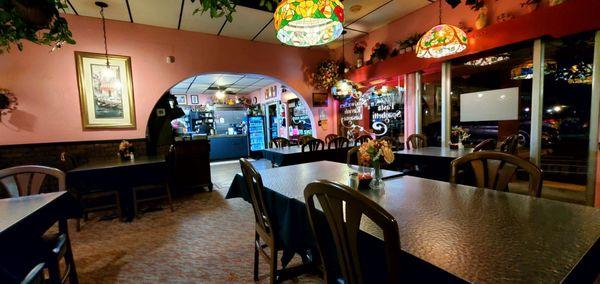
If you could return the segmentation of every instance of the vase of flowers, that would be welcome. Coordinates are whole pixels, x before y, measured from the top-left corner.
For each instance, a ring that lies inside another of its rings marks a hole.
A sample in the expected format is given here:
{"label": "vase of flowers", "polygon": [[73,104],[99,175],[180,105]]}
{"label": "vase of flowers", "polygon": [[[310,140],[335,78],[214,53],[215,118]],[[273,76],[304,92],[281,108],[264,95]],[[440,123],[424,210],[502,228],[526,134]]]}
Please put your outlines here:
{"label": "vase of flowers", "polygon": [[372,140],[362,144],[359,149],[359,163],[363,166],[372,167],[372,179],[369,185],[371,189],[381,189],[384,187],[384,183],[381,168],[382,165],[387,164],[391,164],[394,160],[394,155],[390,145],[388,145],[387,141],[381,140]]}
{"label": "vase of flowers", "polygon": [[127,141],[128,140],[123,140],[120,144],[118,154],[122,161],[134,160],[134,155],[133,144]]}
{"label": "vase of flowers", "polygon": [[366,42],[364,41],[358,41],[360,42],[356,42],[354,45],[353,51],[356,57],[357,62],[356,63],[356,67],[358,68],[362,67],[364,58],[364,52],[366,49]]}
{"label": "vase of flowers", "polygon": [[470,135],[467,130],[459,126],[454,126],[452,129],[452,136],[457,138],[458,140],[458,149],[462,150],[463,148],[464,150],[464,144],[463,144],[470,136]]}

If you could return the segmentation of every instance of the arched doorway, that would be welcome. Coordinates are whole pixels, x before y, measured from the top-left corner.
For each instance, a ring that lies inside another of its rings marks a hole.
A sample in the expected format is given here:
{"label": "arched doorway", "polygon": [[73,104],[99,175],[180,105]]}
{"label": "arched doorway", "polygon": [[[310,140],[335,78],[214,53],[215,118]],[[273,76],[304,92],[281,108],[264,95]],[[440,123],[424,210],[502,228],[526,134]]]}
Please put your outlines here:
{"label": "arched doorway", "polygon": [[[240,132],[242,128],[231,131],[230,122],[216,116],[208,127],[197,120],[180,121],[182,117],[189,116],[190,112],[196,111],[234,110],[240,110],[249,114],[264,115],[269,130],[265,133],[266,138],[265,145],[274,137],[282,137],[291,138],[298,135],[316,135],[316,127],[314,115],[304,97],[292,87],[279,79],[264,75],[247,73],[221,72],[195,74],[173,85],[165,92],[154,106],[148,120],[146,131],[149,154],[164,153],[176,136],[181,134],[196,135],[223,135]],[[301,108],[304,112],[300,120],[296,115]],[[172,123],[176,120],[176,125]]]}

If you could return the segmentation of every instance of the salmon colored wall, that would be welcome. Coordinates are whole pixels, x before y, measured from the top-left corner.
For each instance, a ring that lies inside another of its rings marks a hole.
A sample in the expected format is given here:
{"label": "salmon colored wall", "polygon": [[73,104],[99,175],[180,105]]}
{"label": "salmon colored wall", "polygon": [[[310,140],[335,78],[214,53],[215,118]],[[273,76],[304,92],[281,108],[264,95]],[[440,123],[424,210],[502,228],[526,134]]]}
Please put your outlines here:
{"label": "salmon colored wall", "polygon": [[[82,126],[74,55],[74,51],[81,51],[103,53],[103,39],[100,19],[66,15],[77,44],[73,46],[66,45],[61,49],[51,53],[49,47],[26,44],[23,53],[14,49],[8,54],[0,55],[0,87],[10,89],[19,98],[19,109],[10,115],[2,117],[0,124],[0,145],[54,142],[145,138],[146,124],[153,106],[165,91],[183,79],[201,73],[223,72],[252,73],[266,75],[280,80],[302,95],[308,103],[312,104],[312,87],[307,84],[305,70],[312,70],[319,61],[328,55],[328,51],[297,48],[210,35],[115,21],[107,21],[109,53],[131,56],[137,127],[133,130],[103,130],[83,131]],[[166,63],[166,56],[175,56],[175,64]]]}
{"label": "salmon colored wall", "polygon": [[[346,54],[351,54],[346,58],[350,62],[355,62],[355,57],[353,54],[353,48],[354,42],[363,40],[368,44],[364,56],[365,61],[370,59],[371,49],[378,41],[387,44],[391,51],[396,46],[395,42],[399,40],[403,40],[417,33],[424,33],[432,27],[438,24],[438,2],[435,2],[394,21],[387,25],[368,33],[368,35],[354,39],[345,45]],[[453,9],[444,1],[442,4],[442,22],[458,26],[462,23],[467,27],[475,28],[475,22],[479,12],[472,11],[468,6],[464,5],[464,1]],[[485,1],[488,11],[487,16],[489,25],[496,23],[498,16],[504,13],[509,14],[516,17],[530,12],[525,8],[521,8],[521,4],[525,0],[489,0]],[[540,7],[548,6],[547,0],[542,0]],[[337,56],[341,57],[341,47],[335,51]]]}

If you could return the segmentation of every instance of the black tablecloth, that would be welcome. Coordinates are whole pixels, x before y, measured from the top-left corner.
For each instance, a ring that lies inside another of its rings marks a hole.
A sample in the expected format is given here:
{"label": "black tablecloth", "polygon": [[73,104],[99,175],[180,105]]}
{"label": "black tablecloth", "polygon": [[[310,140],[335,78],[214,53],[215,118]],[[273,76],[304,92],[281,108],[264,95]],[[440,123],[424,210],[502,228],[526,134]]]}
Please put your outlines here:
{"label": "black tablecloth", "polygon": [[300,146],[292,146],[290,147],[286,147],[279,149],[269,149],[263,150],[263,157],[273,163],[274,165],[283,166],[293,165],[310,162],[325,160],[345,163],[347,154],[351,147],[337,148],[327,149],[323,150],[311,151],[302,152]]}

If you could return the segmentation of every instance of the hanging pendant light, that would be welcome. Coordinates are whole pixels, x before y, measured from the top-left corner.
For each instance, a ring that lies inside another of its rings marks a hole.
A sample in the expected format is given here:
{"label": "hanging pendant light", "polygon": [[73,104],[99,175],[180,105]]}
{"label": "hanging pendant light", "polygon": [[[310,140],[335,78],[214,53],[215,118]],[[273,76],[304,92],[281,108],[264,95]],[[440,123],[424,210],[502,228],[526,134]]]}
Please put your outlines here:
{"label": "hanging pendant light", "polygon": [[[346,97],[351,96],[356,99],[362,95],[362,92],[360,92],[358,84],[346,78],[346,70],[343,70],[344,78],[340,80],[332,87],[331,91],[334,97],[338,98],[342,98]],[[342,31],[342,41],[343,61],[345,66],[345,36],[346,31]]]}
{"label": "hanging pendant light", "polygon": [[104,82],[111,82],[114,88],[120,88],[120,82],[119,78],[116,78],[116,71],[111,68],[109,60],[107,44],[106,26],[106,22],[104,14],[104,10],[109,5],[104,2],[98,1],[94,4],[100,8],[100,14],[102,21],[104,44],[106,64],[105,69],[101,70],[101,75]]}
{"label": "hanging pendant light", "polygon": [[274,23],[277,34],[277,38],[283,43],[291,46],[306,47],[326,44],[338,38],[341,34],[343,30],[344,14],[344,7],[340,0],[282,0],[275,10],[274,17]]}
{"label": "hanging pendant light", "polygon": [[417,45],[416,54],[418,58],[440,58],[462,52],[467,48],[467,36],[465,32],[456,26],[446,24],[442,24],[442,0],[438,0],[439,4],[439,25],[432,28],[422,36]]}

